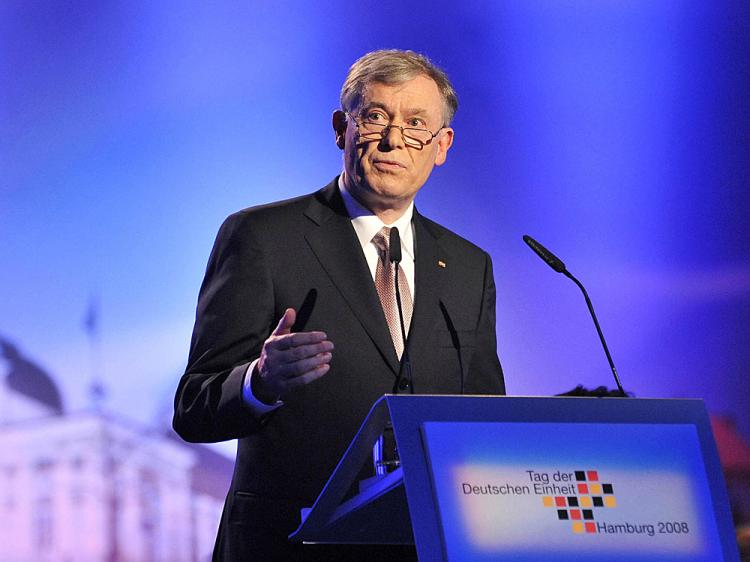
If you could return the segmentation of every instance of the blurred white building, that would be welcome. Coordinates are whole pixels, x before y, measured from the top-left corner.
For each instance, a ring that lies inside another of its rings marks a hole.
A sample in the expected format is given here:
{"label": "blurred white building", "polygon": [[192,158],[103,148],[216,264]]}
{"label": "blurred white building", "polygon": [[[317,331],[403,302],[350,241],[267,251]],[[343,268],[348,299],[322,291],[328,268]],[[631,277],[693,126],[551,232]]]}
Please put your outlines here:
{"label": "blurred white building", "polygon": [[52,378],[7,342],[1,341],[3,353],[0,357],[0,562],[192,562],[209,560],[232,468],[232,461],[204,446],[188,444],[154,429],[146,428],[120,417],[95,411],[70,413],[64,411],[59,391]]}

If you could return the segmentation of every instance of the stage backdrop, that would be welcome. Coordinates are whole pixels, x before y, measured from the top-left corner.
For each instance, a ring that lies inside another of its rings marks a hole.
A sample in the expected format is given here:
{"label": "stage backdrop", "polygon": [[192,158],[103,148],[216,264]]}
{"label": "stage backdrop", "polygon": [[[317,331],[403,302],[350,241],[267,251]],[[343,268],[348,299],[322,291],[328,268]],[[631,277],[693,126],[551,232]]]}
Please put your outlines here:
{"label": "stage backdrop", "polygon": [[460,97],[455,144],[444,167],[437,169],[416,200],[419,210],[485,248],[495,261],[498,349],[510,394],[551,395],[582,385],[614,385],[579,289],[536,258],[520,239],[527,232],[558,254],[589,289],[625,388],[642,397],[700,397],[712,411],[735,414],[744,434],[749,436],[750,290],[750,17],[747,1],[409,2],[375,2],[2,2],[0,17],[0,338],[20,356],[54,378],[66,412],[85,410],[97,395],[100,406],[153,428],[168,425],[173,392],[185,364],[198,289],[215,233],[225,216],[241,208],[307,193],[327,184],[341,169],[341,152],[335,147],[330,120],[347,67],[360,55],[375,48],[410,48],[427,54],[451,74]]}

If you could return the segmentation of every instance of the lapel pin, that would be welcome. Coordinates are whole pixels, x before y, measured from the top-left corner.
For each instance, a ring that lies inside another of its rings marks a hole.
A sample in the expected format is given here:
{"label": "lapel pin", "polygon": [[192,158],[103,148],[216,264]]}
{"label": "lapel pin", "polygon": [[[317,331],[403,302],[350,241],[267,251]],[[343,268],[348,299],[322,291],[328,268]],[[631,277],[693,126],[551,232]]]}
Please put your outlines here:
{"label": "lapel pin", "polygon": [[438,260],[438,266],[442,268],[446,268],[446,263],[443,261],[442,260]]}

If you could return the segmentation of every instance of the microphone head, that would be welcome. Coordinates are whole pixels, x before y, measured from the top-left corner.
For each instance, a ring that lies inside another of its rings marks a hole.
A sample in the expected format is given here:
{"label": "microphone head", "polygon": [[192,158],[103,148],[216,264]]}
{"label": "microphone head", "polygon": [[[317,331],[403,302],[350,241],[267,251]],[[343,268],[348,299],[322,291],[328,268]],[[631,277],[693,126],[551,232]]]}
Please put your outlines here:
{"label": "microphone head", "polygon": [[393,227],[390,229],[389,240],[389,247],[390,261],[397,264],[401,262],[402,256],[400,238],[399,232],[397,227]]}
{"label": "microphone head", "polygon": [[566,272],[566,267],[564,263],[541,244],[528,235],[524,235],[523,238],[524,242],[543,260],[558,273],[562,273]]}

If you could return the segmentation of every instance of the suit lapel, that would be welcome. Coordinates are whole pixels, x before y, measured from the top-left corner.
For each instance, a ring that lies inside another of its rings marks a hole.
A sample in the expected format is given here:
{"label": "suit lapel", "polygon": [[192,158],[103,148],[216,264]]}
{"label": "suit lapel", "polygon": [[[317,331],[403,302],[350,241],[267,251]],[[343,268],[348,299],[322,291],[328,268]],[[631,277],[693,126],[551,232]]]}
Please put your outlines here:
{"label": "suit lapel", "polygon": [[316,194],[315,198],[304,213],[318,226],[306,233],[306,240],[319,261],[341,294],[376,346],[394,374],[398,373],[399,364],[379,299],[365,258],[337,188],[337,181],[335,180]]}
{"label": "suit lapel", "polygon": [[430,339],[434,336],[434,327],[437,321],[436,315],[439,310],[439,301],[442,283],[442,270],[438,263],[446,261],[437,240],[415,208],[413,223],[415,231],[415,291],[416,295],[413,318],[408,339],[408,348],[414,364],[421,363],[415,355],[421,350],[433,350]]}

